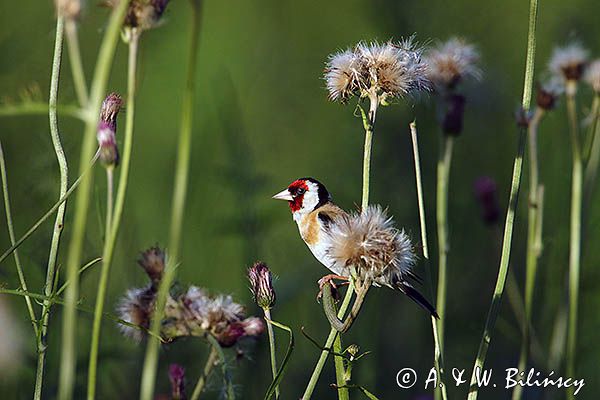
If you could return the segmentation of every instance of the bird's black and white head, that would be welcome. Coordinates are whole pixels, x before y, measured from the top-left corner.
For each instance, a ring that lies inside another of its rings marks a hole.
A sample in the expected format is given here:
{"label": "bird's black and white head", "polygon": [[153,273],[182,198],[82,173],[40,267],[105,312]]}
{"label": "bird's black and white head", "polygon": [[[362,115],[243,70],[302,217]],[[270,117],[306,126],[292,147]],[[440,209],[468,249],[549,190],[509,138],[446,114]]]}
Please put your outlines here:
{"label": "bird's black and white head", "polygon": [[311,212],[325,204],[331,201],[331,197],[325,186],[315,179],[310,177],[297,179],[293,182],[284,190],[273,196],[274,199],[285,200],[289,202],[290,209],[295,219],[301,216]]}

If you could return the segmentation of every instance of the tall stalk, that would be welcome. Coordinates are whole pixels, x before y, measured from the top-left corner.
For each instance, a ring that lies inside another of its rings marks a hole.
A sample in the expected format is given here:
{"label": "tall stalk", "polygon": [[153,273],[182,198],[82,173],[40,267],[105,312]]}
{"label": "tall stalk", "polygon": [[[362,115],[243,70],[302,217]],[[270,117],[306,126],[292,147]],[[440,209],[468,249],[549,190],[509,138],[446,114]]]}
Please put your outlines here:
{"label": "tall stalk", "polygon": [[75,90],[80,106],[85,107],[88,101],[88,93],[80,50],[78,34],[78,28],[77,21],[72,18],[68,18],[65,24],[65,28],[68,52]]}
{"label": "tall stalk", "polygon": [[181,246],[181,237],[188,181],[193,117],[193,109],[195,93],[196,71],[201,14],[201,0],[191,0],[192,12],[186,85],[183,95],[181,121],[173,194],[169,243],[169,251],[166,268],[158,290],[155,312],[151,324],[151,331],[154,335],[148,338],[140,391],[140,399],[145,400],[152,400],[155,384],[160,342],[158,338],[162,318],[170,287],[174,279]]}
{"label": "tall stalk", "polygon": [[[410,125],[410,129],[413,151],[415,170],[415,177],[417,192],[421,237],[423,256],[426,263],[425,270],[426,278],[429,282],[431,288],[433,286],[430,268],[429,248],[428,245],[423,190],[422,182],[419,150],[418,143],[418,135],[416,121],[413,121]],[[443,357],[443,349],[440,340],[440,336],[437,327],[437,322],[435,317],[432,315],[430,316],[435,347],[434,352],[434,363],[436,370],[440,373],[439,386],[440,390],[434,392],[435,398],[447,399],[447,392],[445,382],[445,373]]]}
{"label": "tall stalk", "polygon": [[[275,338],[273,328],[271,321],[272,320],[271,316],[270,307],[264,307],[263,310],[265,318],[267,321],[267,329],[269,341],[270,357],[271,367],[273,380],[275,380],[277,376],[277,365],[275,349]],[[280,393],[279,386],[276,386],[275,393],[275,398],[279,400]]]}
{"label": "tall stalk", "polygon": [[[531,332],[530,332],[534,290],[539,256],[538,239],[539,232],[538,225],[542,223],[538,218],[541,212],[537,209],[540,207],[539,169],[537,141],[537,135],[539,123],[544,114],[544,110],[538,107],[535,112],[529,124],[528,130],[529,146],[529,184],[528,207],[528,225],[527,244],[526,267],[526,277],[524,303],[524,316],[519,364],[519,371],[525,370],[530,349],[531,337]],[[513,392],[513,400],[521,399],[523,388],[517,384]]]}
{"label": "tall stalk", "polygon": [[82,180],[79,193],[76,200],[72,234],[70,242],[66,266],[66,278],[70,283],[66,290],[61,349],[61,355],[58,399],[63,400],[68,400],[72,399],[75,375],[77,310],[77,303],[79,295],[79,287],[78,270],[81,263],[82,249],[87,219],[93,175],[84,175],[86,164],[81,161],[92,159],[96,140],[96,133],[101,103],[104,96],[109,73],[122,24],[130,1],[120,1],[112,13],[101,45],[92,83],[90,97],[86,109],[86,121],[80,158],[80,173]]}
{"label": "tall stalk", "polygon": [[[469,388],[468,400],[477,400],[478,390],[477,379],[483,368],[495,325],[499,312],[509,266],[514,220],[519,194],[522,171],[522,165],[526,143],[526,129],[520,128],[517,153],[514,160],[510,194],[503,236],[501,259],[495,288],[477,355],[475,361]],[[533,86],[533,79],[535,58],[538,0],[530,0],[526,65],[523,91],[522,108],[527,111],[530,105]]]}
{"label": "tall stalk", "polygon": [[[567,342],[567,354],[566,375],[572,377],[575,373],[575,362],[577,339],[578,307],[579,293],[580,265],[581,235],[582,194],[583,174],[583,167],[576,106],[576,89],[577,82],[571,80],[567,82],[566,99],[572,148],[572,167],[571,196],[569,262],[569,312]],[[567,398],[574,398],[573,389],[567,389]]]}
{"label": "tall stalk", "polygon": [[210,374],[215,365],[219,359],[219,354],[217,350],[212,346],[208,357],[206,362],[202,373],[198,380],[191,396],[189,400],[198,400],[204,388]]}
{"label": "tall stalk", "polygon": [[443,349],[445,327],[445,313],[447,282],[447,259],[449,250],[448,231],[448,221],[447,217],[448,209],[448,193],[449,177],[452,157],[454,137],[448,134],[441,133],[440,146],[437,165],[436,206],[436,215],[438,242],[438,272],[437,299],[436,310],[440,318],[437,324],[440,345]]}
{"label": "tall stalk", "polygon": [[103,311],[108,283],[110,268],[123,211],[127,188],[133,142],[133,133],[135,110],[135,100],[137,59],[140,31],[136,28],[132,28],[129,38],[128,73],[125,135],[123,157],[120,169],[120,174],[114,213],[112,209],[112,182],[113,166],[107,166],[108,185],[107,212],[107,234],[105,241],[102,258],[102,266],[96,301],[88,368],[88,377],[87,396],[88,400],[93,400],[95,396],[98,352]]}
{"label": "tall stalk", "polygon": [[[62,54],[64,27],[64,17],[59,15],[57,19],[55,44],[52,68],[51,83],[49,99],[49,116],[50,132],[60,171],[59,198],[65,196],[68,186],[68,165],[60,139],[57,120],[57,102]],[[53,294],[53,284],[55,279],[57,258],[61,235],[63,230],[66,206],[66,201],[58,208],[53,230],[47,266],[46,279],[44,286],[44,294],[49,297]],[[36,377],[34,392],[34,399],[41,399],[45,360],[47,345],[47,337],[51,303],[44,300],[42,307],[42,315],[40,329],[37,339],[37,351],[38,355]]]}
{"label": "tall stalk", "polygon": [[[3,150],[0,142],[0,174],[1,178],[5,212],[6,218],[6,222],[12,247],[16,244],[16,237],[14,232],[14,228],[10,203],[7,174]],[[26,282],[19,255],[15,248],[14,254],[14,258],[21,290],[28,292],[28,287]],[[26,295],[24,297],[29,315],[36,338],[38,338],[39,334],[37,320],[32,304],[31,298]]]}

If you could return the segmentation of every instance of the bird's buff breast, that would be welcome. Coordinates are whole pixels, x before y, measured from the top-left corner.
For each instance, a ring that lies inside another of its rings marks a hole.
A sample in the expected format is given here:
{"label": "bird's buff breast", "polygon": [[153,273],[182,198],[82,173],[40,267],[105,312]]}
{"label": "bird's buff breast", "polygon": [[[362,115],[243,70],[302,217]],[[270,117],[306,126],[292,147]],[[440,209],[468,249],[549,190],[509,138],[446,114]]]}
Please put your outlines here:
{"label": "bird's buff breast", "polygon": [[310,213],[297,220],[299,231],[302,238],[309,248],[312,253],[319,262],[338,275],[343,275],[343,268],[338,268],[328,255],[328,251],[330,246],[327,239],[327,235],[322,230],[322,228],[317,216],[317,213]]}

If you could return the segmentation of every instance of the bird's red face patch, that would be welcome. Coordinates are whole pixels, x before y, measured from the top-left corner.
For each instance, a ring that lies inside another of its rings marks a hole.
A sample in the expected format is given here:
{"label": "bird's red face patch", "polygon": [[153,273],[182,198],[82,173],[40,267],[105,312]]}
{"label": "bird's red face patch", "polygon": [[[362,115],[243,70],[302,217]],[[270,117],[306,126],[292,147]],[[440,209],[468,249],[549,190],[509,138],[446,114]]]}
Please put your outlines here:
{"label": "bird's red face patch", "polygon": [[293,201],[289,201],[289,205],[292,212],[299,211],[302,207],[304,198],[304,194],[310,189],[304,180],[296,180],[288,186],[288,190],[292,196],[294,200]]}

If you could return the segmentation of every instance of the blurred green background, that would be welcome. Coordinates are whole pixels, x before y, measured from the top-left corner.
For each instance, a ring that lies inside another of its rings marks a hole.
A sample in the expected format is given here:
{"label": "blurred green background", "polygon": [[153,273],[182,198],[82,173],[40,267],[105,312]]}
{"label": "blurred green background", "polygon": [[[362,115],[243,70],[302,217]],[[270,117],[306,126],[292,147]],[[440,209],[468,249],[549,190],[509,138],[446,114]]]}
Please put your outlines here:
{"label": "blurred green background", "polygon": [[[463,87],[468,99],[464,133],[456,142],[451,176],[449,208],[450,240],[446,351],[446,368],[472,368],[496,278],[499,259],[497,233],[482,223],[472,187],[474,179],[485,174],[497,180],[500,203],[504,211],[517,137],[513,117],[522,93],[528,8],[528,1],[313,1],[206,1],[203,6],[190,180],[179,281],[181,285],[195,284],[232,295],[256,315],[244,271],[254,260],[265,260],[277,276],[275,319],[293,327],[298,342],[282,387],[283,399],[299,399],[319,354],[318,350],[299,333],[302,326],[321,342],[330,327],[315,299],[318,279],[326,272],[303,244],[286,206],[269,198],[299,176],[313,176],[325,183],[339,205],[350,210],[360,201],[363,133],[360,119],[353,115],[354,101],[345,106],[328,102],[322,74],[327,55],[362,40],[398,38],[416,33],[421,42],[461,35],[475,43],[482,54],[483,81]],[[142,36],[133,158],[128,195],[106,302],[110,312],[127,288],[146,284],[146,277],[135,261],[139,251],[156,243],[167,244],[173,174],[188,42],[189,4],[175,0],[168,6],[164,25]],[[425,313],[403,296],[386,289],[371,290],[359,320],[343,340],[371,353],[356,365],[353,379],[383,399],[412,399],[424,393],[424,377],[432,365],[433,349],[430,323]],[[374,140],[371,201],[388,207],[395,219],[418,243],[419,229],[408,122],[418,118],[430,244],[435,255],[435,168],[438,134],[433,96],[425,96],[380,109]],[[540,263],[534,326],[544,354],[533,366],[544,372],[554,320],[566,295],[570,154],[564,103],[543,120],[540,130],[541,181],[546,184],[543,252]],[[54,35],[54,11],[51,1],[0,1],[0,97],[17,104],[24,88],[38,87],[43,101],[47,99]],[[0,136],[5,152],[17,235],[24,232],[57,198],[58,172],[45,115],[0,118]],[[597,328],[600,323],[600,256],[593,245],[600,240],[600,207],[584,210],[589,228],[584,234],[577,375],[587,380],[579,398],[592,399],[599,390]],[[578,38],[596,55],[600,55],[597,0],[540,1],[536,78],[542,78],[553,46]],[[114,322],[106,320],[102,329],[98,395],[100,399],[137,397],[145,347],[121,336]],[[20,330],[23,357],[2,368],[0,398],[31,398],[35,371],[35,343],[22,298],[2,296],[1,300],[10,306],[15,322],[0,325],[2,332]],[[261,399],[270,381],[267,338],[242,344],[246,359],[232,362],[239,399]],[[194,384],[208,351],[205,342],[188,338],[162,348],[156,393],[169,393],[167,366],[174,361],[185,366],[190,387]],[[519,327],[505,298],[486,365],[498,371],[517,366],[520,342]],[[52,223],[48,221],[20,250],[30,289],[39,292],[43,284]],[[81,20],[81,42],[86,76],[90,79],[108,12],[89,1]],[[105,189],[104,171],[97,167],[84,250],[84,261],[101,255]],[[55,307],[51,322],[44,398],[54,398],[57,388],[62,309]],[[510,265],[521,287],[524,283],[526,202],[521,195]],[[76,399],[84,397],[92,316],[80,312]],[[76,175],[82,131],[81,122],[61,116],[59,124],[73,179]],[[108,89],[126,93],[126,46],[119,44]],[[82,277],[81,303],[93,307],[99,270],[96,266]],[[58,100],[63,104],[76,103],[66,51]],[[398,388],[394,376],[406,366],[419,372],[419,384],[409,391]],[[320,381],[314,399],[332,399],[336,393],[327,385],[335,380],[331,361]],[[10,288],[18,287],[13,258],[0,265],[0,284]],[[526,389],[526,399],[564,398],[562,389]],[[482,399],[509,399],[509,390],[482,389]],[[64,263],[73,213],[71,202],[59,262]],[[3,209],[0,213],[0,249],[10,247]],[[214,379],[205,398],[220,398],[219,379]],[[592,94],[586,89],[581,92],[580,111],[588,110]],[[466,386],[449,388],[450,399],[465,398]],[[279,333],[280,355],[285,351],[286,335]],[[118,134],[122,141],[123,115]]]}

